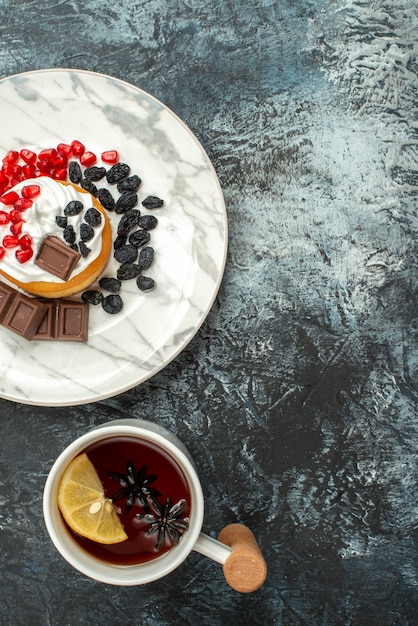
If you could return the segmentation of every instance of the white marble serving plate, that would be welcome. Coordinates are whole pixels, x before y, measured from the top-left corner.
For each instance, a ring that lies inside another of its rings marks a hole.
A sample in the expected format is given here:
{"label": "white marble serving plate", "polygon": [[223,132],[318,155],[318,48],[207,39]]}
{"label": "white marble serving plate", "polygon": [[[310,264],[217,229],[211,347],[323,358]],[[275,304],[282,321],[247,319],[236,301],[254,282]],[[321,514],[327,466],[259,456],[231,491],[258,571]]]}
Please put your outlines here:
{"label": "white marble serving plate", "polygon": [[[90,306],[89,337],[87,344],[70,342],[29,342],[0,326],[0,396],[13,401],[37,405],[60,406],[86,403],[113,396],[141,383],[159,371],[181,352],[198,330],[209,311],[219,288],[225,265],[227,245],[227,217],[222,192],[210,160],[195,137],[179,118],[159,101],[136,87],[114,78],[85,71],[53,69],[26,73],[0,80],[0,116],[3,121],[0,136],[0,158],[11,149],[34,148],[38,150],[77,139],[99,155],[103,150],[118,149],[120,156],[143,181],[139,191],[140,201],[148,195],[156,195],[164,199],[166,205],[158,210],[159,226],[152,233],[155,261],[147,273],[155,279],[157,286],[152,292],[140,293],[134,280],[124,282],[121,294],[124,301],[124,310],[116,315],[108,315],[99,307]],[[107,274],[113,274],[112,259]]]}

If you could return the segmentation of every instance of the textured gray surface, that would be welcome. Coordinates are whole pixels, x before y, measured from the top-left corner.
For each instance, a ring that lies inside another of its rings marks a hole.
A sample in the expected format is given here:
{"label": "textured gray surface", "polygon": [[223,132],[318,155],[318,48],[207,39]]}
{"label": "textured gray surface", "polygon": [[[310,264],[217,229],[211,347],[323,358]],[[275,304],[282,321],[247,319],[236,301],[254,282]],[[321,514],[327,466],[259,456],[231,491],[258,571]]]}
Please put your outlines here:
{"label": "textured gray surface", "polygon": [[[417,3],[409,0],[351,0],[343,4],[332,0],[212,2],[120,1],[115,4],[71,2],[2,2],[0,76],[47,67],[75,67],[113,75],[143,88],[172,108],[200,138],[218,173],[229,209],[230,245],[226,273],[217,301],[198,335],[174,362],[144,385],[101,403],[63,409],[27,407],[1,400],[0,486],[0,536],[1,554],[0,623],[74,625],[123,623],[128,625],[229,624],[390,626],[418,624],[417,467],[417,204]],[[115,589],[89,580],[72,571],[53,549],[44,528],[40,505],[43,485],[53,459],[75,436],[112,417],[145,416],[168,426],[182,438],[196,459],[208,504],[204,530],[213,535],[226,523],[238,521],[251,525],[266,555],[270,574],[263,589],[243,597],[226,587],[220,567],[195,553],[168,578],[143,588]]]}

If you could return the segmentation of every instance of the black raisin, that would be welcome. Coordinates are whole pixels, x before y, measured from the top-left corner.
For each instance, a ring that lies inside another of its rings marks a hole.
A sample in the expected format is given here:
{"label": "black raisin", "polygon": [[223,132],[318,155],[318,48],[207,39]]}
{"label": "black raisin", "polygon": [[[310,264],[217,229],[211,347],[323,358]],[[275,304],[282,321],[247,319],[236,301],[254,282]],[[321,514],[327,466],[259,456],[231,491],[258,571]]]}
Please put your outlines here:
{"label": "black raisin", "polygon": [[114,251],[114,258],[120,263],[133,263],[136,259],[138,255],[138,250],[133,244],[128,244]]}
{"label": "black raisin", "polygon": [[117,188],[120,193],[127,191],[131,191],[136,192],[140,188],[142,180],[136,175],[133,175],[122,180],[117,184]]}
{"label": "black raisin", "polygon": [[73,216],[78,215],[83,209],[83,203],[77,200],[73,200],[68,203],[64,209],[64,212],[65,216]]}
{"label": "black raisin", "polygon": [[146,269],[150,267],[154,259],[154,252],[153,248],[148,246],[149,247],[142,248],[140,251],[138,260],[138,264],[142,269]]}
{"label": "black raisin", "polygon": [[141,216],[138,210],[133,209],[126,212],[120,219],[117,229],[117,234],[126,234],[126,235],[138,225]]}
{"label": "black raisin", "polygon": [[86,168],[84,172],[84,177],[89,180],[95,182],[97,182],[104,178],[104,177],[106,173],[106,169],[103,167],[91,166],[93,167]]}
{"label": "black raisin", "polygon": [[76,234],[74,229],[72,225],[69,225],[63,229],[63,237],[65,241],[69,244],[74,244],[76,239]]}
{"label": "black raisin", "polygon": [[150,236],[149,232],[143,229],[138,229],[131,234],[129,238],[129,242],[138,248],[143,246],[147,244],[150,240]]}
{"label": "black raisin", "polygon": [[122,193],[116,202],[115,207],[115,212],[119,214],[125,213],[129,210],[133,209],[133,207],[137,204],[138,200],[137,194],[134,192],[129,191]]}
{"label": "black raisin", "polygon": [[94,207],[90,207],[86,212],[84,218],[87,223],[94,227],[100,225],[102,220],[102,216],[100,212]]}
{"label": "black raisin", "polygon": [[93,182],[85,178],[80,181],[80,185],[82,188],[90,193],[95,196],[97,194],[98,190],[96,186]]}
{"label": "black raisin", "polygon": [[108,211],[113,211],[115,207],[115,201],[110,191],[104,188],[99,188],[96,194],[97,198],[103,207]]}
{"label": "black raisin", "polygon": [[119,249],[126,244],[127,237],[123,234],[119,234],[115,239],[113,244],[114,250],[118,250]]}
{"label": "black raisin", "polygon": [[143,206],[148,209],[157,209],[163,206],[164,203],[163,200],[155,196],[148,196],[142,203]]}
{"label": "black raisin", "polygon": [[108,170],[106,174],[106,178],[109,184],[116,184],[129,175],[130,169],[129,165],[122,163],[117,163]]}
{"label": "black raisin", "polygon": [[82,301],[88,304],[96,305],[100,304],[103,300],[103,293],[97,290],[89,290],[84,292],[83,292],[81,296]]}
{"label": "black raisin", "polygon": [[154,288],[156,283],[155,282],[153,278],[139,275],[141,276],[138,276],[136,281],[138,288],[142,291],[148,291]]}
{"label": "black raisin", "polygon": [[120,291],[121,285],[121,281],[115,278],[111,277],[102,277],[99,281],[99,286],[107,291],[114,293],[118,293]]}
{"label": "black raisin", "polygon": [[145,215],[141,217],[138,225],[142,228],[146,230],[150,230],[154,229],[157,225],[158,224],[158,220],[155,216],[151,215]]}
{"label": "black raisin", "polygon": [[118,268],[117,273],[117,278],[120,280],[128,280],[137,277],[141,272],[141,268],[137,264],[129,263],[124,263]]}
{"label": "black raisin", "polygon": [[91,249],[87,247],[87,246],[82,240],[81,242],[80,240],[79,245],[80,252],[84,258],[87,258],[90,253],[91,253]]}
{"label": "black raisin", "polygon": [[92,226],[86,223],[82,223],[80,226],[80,237],[83,242],[86,242],[90,240],[94,237],[94,230]]}
{"label": "black raisin", "polygon": [[57,225],[61,228],[65,228],[67,225],[68,221],[66,216],[63,216],[57,215],[55,219]]}
{"label": "black raisin", "polygon": [[75,161],[71,161],[69,164],[68,168],[69,180],[75,184],[79,184],[82,178],[82,171],[80,165]]}
{"label": "black raisin", "polygon": [[105,297],[102,302],[102,306],[105,311],[110,314],[117,314],[122,310],[123,306],[123,302],[121,298],[118,294],[113,294]]}

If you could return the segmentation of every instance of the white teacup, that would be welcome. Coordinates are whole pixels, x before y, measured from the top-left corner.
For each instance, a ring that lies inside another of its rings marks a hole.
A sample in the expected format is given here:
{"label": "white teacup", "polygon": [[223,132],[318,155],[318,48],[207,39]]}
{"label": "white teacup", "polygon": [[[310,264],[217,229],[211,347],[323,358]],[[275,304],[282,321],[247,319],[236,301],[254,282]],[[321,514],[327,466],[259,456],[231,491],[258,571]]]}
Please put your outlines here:
{"label": "white teacup", "polygon": [[[167,575],[183,562],[192,550],[207,556],[222,564],[227,582],[236,590],[242,592],[253,591],[262,585],[266,576],[266,565],[252,533],[248,528],[239,524],[233,524],[221,530],[219,542],[201,532],[204,513],[204,501],[200,482],[189,453],[181,441],[166,429],[152,422],[134,419],[123,419],[106,423],[83,435],[70,444],[60,455],[52,466],[44,487],[43,508],[44,518],[48,532],[58,552],[76,569],[88,577],[109,584],[127,586],[149,583]],[[59,510],[57,499],[58,486],[64,471],[70,462],[74,458],[94,442],[116,436],[135,436],[149,441],[158,446],[175,460],[183,472],[188,484],[191,502],[188,531],[184,533],[179,542],[168,551],[148,562],[136,565],[114,565],[100,560],[91,555],[76,542],[63,519]]]}

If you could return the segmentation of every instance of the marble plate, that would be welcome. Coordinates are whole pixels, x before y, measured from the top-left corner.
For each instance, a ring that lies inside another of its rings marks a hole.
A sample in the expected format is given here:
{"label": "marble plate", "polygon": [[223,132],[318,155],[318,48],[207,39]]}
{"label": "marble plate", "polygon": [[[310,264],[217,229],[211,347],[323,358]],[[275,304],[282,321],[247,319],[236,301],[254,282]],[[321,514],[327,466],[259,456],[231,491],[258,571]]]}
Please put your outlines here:
{"label": "marble plate", "polygon": [[222,192],[210,160],[193,134],[176,115],[152,96],[129,84],[114,78],[85,71],[53,69],[26,73],[0,80],[0,115],[3,121],[0,137],[0,154],[23,147],[41,149],[78,139],[97,154],[110,149],[118,149],[120,156],[143,181],[139,191],[140,201],[148,195],[156,195],[164,199],[165,205],[158,211],[159,225],[151,235],[156,258],[148,273],[158,285],[152,292],[140,293],[134,281],[123,281],[122,294],[125,309],[117,315],[108,315],[99,307],[90,306],[89,337],[87,344],[64,342],[29,342],[0,327],[0,396],[13,401],[36,405],[61,406],[92,402],[118,394],[147,380],[174,359],[195,335],[209,311],[219,288],[225,265],[227,245],[227,217]]}

